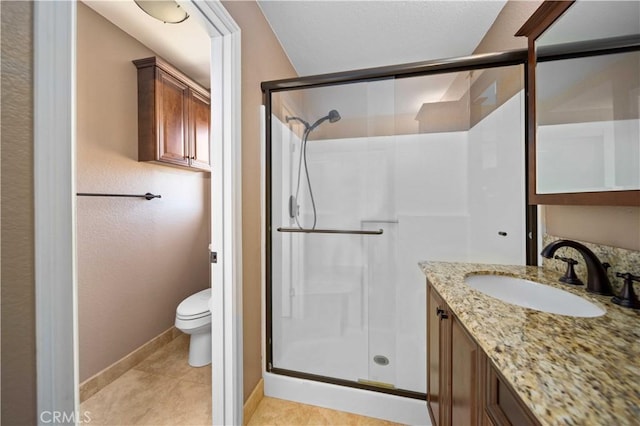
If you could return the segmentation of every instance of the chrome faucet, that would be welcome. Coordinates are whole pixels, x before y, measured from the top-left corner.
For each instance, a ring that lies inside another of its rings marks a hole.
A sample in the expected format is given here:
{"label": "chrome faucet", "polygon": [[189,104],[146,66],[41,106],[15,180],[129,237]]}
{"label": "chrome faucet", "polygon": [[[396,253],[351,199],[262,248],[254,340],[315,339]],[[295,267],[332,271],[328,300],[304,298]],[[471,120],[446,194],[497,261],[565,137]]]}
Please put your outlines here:
{"label": "chrome faucet", "polygon": [[613,295],[613,291],[604,266],[593,252],[588,248],[582,244],[571,240],[558,240],[549,244],[542,250],[541,255],[546,258],[552,259],[556,250],[562,247],[571,247],[578,251],[584,259],[587,269],[587,291],[602,295]]}

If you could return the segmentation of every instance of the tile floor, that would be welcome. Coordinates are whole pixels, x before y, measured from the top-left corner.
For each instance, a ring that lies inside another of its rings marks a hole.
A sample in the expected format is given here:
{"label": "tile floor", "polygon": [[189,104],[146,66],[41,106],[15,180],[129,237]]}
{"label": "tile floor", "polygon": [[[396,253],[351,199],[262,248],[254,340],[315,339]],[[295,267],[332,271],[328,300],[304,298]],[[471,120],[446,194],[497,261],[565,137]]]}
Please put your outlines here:
{"label": "tile floor", "polygon": [[268,397],[264,397],[249,422],[247,426],[258,426],[321,425],[358,426],[386,426],[397,425],[396,423],[323,408]]}
{"label": "tile floor", "polygon": [[188,365],[188,335],[180,335],[141,362],[133,368],[81,404],[81,412],[91,419],[88,425],[111,425],[115,426],[142,425],[211,425],[211,366],[193,368]]}
{"label": "tile floor", "polygon": [[[211,425],[211,367],[193,368],[188,365],[188,335],[181,335],[148,357],[140,363],[81,404],[81,413],[85,413],[85,419],[91,418],[87,425],[105,425],[118,426],[141,425],[157,426],[162,425],[190,426]],[[261,402],[249,422],[249,426],[319,425],[380,426],[396,425],[395,423],[273,398],[265,397]]]}

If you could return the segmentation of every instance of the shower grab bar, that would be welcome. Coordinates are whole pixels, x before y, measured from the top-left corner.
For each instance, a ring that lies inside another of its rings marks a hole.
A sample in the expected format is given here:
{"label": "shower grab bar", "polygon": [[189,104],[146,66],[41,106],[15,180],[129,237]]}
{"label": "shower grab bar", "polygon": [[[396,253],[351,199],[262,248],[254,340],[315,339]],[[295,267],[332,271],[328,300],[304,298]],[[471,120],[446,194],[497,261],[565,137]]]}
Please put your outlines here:
{"label": "shower grab bar", "polygon": [[364,235],[379,235],[383,234],[383,229],[375,230],[350,230],[328,229],[310,229],[290,228],[286,228],[281,227],[277,228],[277,232],[303,233],[313,233],[336,234],[341,234]]}
{"label": "shower grab bar", "polygon": [[147,200],[151,200],[155,198],[162,198],[161,195],[155,195],[151,193],[141,194],[143,195],[120,194],[95,193],[78,193],[75,195],[80,196],[105,197],[125,197],[140,198],[144,198]]}

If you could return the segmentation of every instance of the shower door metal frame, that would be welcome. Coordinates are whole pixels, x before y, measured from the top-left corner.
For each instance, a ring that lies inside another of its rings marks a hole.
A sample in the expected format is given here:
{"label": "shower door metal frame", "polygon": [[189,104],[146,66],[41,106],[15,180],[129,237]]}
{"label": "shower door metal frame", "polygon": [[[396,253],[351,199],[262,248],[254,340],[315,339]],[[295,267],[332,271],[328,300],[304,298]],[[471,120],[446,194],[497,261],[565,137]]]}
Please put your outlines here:
{"label": "shower door metal frame", "polygon": [[[477,55],[462,57],[351,71],[263,82],[261,84],[265,109],[265,197],[265,242],[266,246],[265,269],[266,284],[265,295],[266,372],[332,384],[374,391],[418,399],[426,400],[426,394],[409,390],[385,388],[348,380],[273,367],[272,320],[272,272],[271,263],[272,259],[271,246],[272,242],[271,169],[271,150],[272,144],[271,135],[272,93],[345,84],[368,82],[391,79],[397,79],[519,65],[523,67],[523,82],[525,94],[528,97],[528,57],[526,48],[507,52]],[[525,160],[525,180],[524,184],[525,202],[525,217],[526,265],[537,265],[537,206],[530,205],[528,191],[528,162]],[[524,153],[528,152],[528,107],[525,101],[524,110]]]}

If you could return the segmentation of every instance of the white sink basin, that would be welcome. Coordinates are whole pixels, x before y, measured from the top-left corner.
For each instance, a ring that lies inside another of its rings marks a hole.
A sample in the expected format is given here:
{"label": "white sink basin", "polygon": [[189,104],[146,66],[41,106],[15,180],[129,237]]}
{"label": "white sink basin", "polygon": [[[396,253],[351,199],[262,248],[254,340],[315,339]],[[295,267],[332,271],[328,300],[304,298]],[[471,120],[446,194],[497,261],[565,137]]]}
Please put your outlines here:
{"label": "white sink basin", "polygon": [[606,314],[605,310],[581,297],[565,291],[546,285],[523,279],[499,275],[484,274],[482,275],[470,275],[465,278],[465,282],[468,286],[485,294],[508,303],[544,312],[576,317],[598,317]]}

